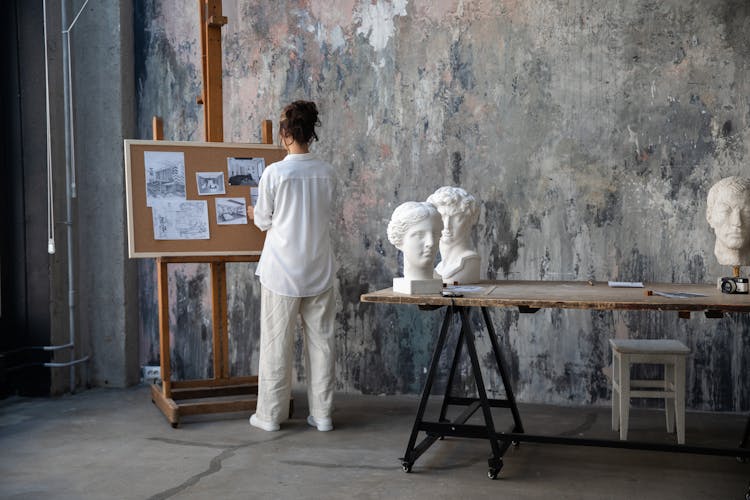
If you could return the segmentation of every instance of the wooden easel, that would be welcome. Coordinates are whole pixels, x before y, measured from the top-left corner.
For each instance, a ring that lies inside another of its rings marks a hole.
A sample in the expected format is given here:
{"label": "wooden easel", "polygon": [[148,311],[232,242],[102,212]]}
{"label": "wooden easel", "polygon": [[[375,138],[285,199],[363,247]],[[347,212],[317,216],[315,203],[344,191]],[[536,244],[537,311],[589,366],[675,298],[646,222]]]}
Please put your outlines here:
{"label": "wooden easel", "polygon": [[[181,417],[189,415],[251,411],[256,408],[258,384],[257,376],[232,377],[230,373],[227,308],[226,262],[258,262],[259,256],[190,256],[186,257],[157,257],[157,267],[161,384],[151,384],[151,399],[164,414],[173,428],[178,427]],[[178,263],[209,263],[211,268],[213,367],[213,379],[175,381],[171,379],[168,277],[168,265]],[[221,27],[228,22],[221,12],[221,0],[198,0],[201,15],[202,37],[203,95],[196,100],[204,106],[204,121],[206,142],[223,142],[223,123],[221,69]],[[262,124],[262,143],[272,144],[272,121],[264,120]],[[160,118],[154,116],[152,126],[154,140],[163,140],[163,124]],[[294,408],[290,402],[290,416]]]}
{"label": "wooden easel", "polygon": [[[157,271],[160,349],[161,385],[151,384],[151,399],[161,410],[174,428],[178,427],[181,417],[189,415],[246,411],[253,411],[256,406],[258,376],[231,377],[229,363],[226,279],[226,262],[249,262],[258,261],[256,256],[216,257],[206,256],[204,257],[161,257],[157,259]],[[168,276],[168,265],[177,263],[210,263],[211,269],[213,363],[214,375],[211,379],[171,381]],[[222,400],[204,400],[221,396]]]}

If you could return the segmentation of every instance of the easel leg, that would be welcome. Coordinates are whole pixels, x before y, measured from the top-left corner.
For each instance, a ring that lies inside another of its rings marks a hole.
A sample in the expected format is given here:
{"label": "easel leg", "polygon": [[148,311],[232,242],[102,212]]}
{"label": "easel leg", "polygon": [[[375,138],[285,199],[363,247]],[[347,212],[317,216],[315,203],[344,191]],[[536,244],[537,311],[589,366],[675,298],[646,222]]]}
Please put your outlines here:
{"label": "easel leg", "polygon": [[492,452],[492,456],[488,461],[489,468],[487,476],[494,480],[502,467],[502,453],[497,438],[491,413],[491,408],[487,397],[477,353],[472,332],[471,333],[467,307],[459,307],[461,318],[461,326],[463,331],[463,335],[470,358],[474,377],[483,413],[488,436]]}
{"label": "easel leg", "polygon": [[446,336],[454,313],[453,306],[448,307],[442,324],[440,333],[433,354],[429,370],[410,437],[407,446],[404,456],[401,460],[404,472],[411,472],[412,465],[421,453],[415,451],[416,440],[419,432],[419,428],[423,418],[437,369],[441,352],[442,352]]}
{"label": "easel leg", "polygon": [[160,365],[162,382],[161,395],[156,389],[152,387],[152,399],[165,415],[173,428],[179,426],[179,411],[172,401],[171,378],[170,343],[169,312],[168,267],[168,262],[159,257],[156,262],[157,268],[157,277],[159,320],[160,354]]}
{"label": "easel leg", "polygon": [[507,400],[513,416],[514,422],[514,432],[523,434],[524,430],[507,369],[503,360],[501,351],[487,307],[482,307],[481,309],[492,347],[493,352],[501,377],[506,395]]}
{"label": "easel leg", "polygon": [[228,321],[226,308],[224,307],[227,302],[226,279],[226,264],[223,262],[211,262],[211,271],[212,316],[213,334],[213,377],[216,379],[229,379],[228,333],[227,328]]}

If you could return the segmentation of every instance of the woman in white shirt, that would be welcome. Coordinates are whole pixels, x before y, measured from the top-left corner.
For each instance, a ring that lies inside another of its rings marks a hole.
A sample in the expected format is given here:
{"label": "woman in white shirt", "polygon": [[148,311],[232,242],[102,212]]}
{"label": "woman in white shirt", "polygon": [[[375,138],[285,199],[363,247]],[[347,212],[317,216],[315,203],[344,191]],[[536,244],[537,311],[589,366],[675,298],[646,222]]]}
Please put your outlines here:
{"label": "woman in white shirt", "polygon": [[283,109],[279,126],[280,139],[288,154],[284,159],[266,168],[259,181],[257,202],[254,211],[254,224],[267,233],[263,250],[256,272],[261,281],[261,323],[258,397],[256,411],[249,420],[252,425],[267,431],[276,431],[287,417],[291,390],[294,337],[298,314],[304,331],[306,368],[308,384],[307,393],[310,410],[307,422],[320,431],[333,430],[331,416],[335,371],[334,329],[335,305],[333,292],[334,266],[329,229],[335,185],[334,168],[309,152],[310,142],[318,139],[314,126],[319,125],[317,108],[314,102],[296,101]]}

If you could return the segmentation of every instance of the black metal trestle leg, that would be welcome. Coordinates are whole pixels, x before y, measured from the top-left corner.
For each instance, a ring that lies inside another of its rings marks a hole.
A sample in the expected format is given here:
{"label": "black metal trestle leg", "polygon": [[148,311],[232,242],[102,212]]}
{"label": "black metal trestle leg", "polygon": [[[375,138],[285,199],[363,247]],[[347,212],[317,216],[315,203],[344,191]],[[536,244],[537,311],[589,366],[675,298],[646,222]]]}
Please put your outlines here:
{"label": "black metal trestle leg", "polygon": [[492,451],[492,456],[488,461],[489,468],[487,476],[494,480],[502,467],[502,452],[499,446],[492,416],[491,410],[482,376],[473,336],[471,333],[468,315],[466,308],[462,307],[460,309],[463,336],[470,358],[480,403],[484,418],[487,435]]}
{"label": "black metal trestle leg", "polygon": [[[484,321],[491,339],[493,354],[504,385],[506,396],[505,400],[488,399],[469,316],[470,308],[461,306],[448,306],[432,358],[412,430],[404,455],[401,460],[404,471],[409,472],[417,459],[437,440],[445,436],[477,438],[489,440],[492,454],[488,461],[488,477],[495,479],[503,465],[503,455],[512,443],[510,438],[504,439],[496,432],[491,411],[492,407],[509,408],[512,412],[514,424],[512,432],[517,435],[524,432],[508,373],[487,311],[483,308]],[[460,329],[451,364],[438,422],[428,422],[424,420],[425,411],[438,369],[440,357],[445,347],[447,337],[453,318],[457,313],[460,319]],[[453,397],[452,387],[465,344],[477,390],[478,397]],[[449,421],[447,417],[447,408],[451,405],[459,405],[467,407],[462,413]],[[483,417],[483,424],[470,424],[466,423],[476,411],[481,409]],[[417,443],[420,431],[425,431],[427,436]]]}
{"label": "black metal trestle leg", "polygon": [[401,460],[402,462],[402,467],[405,472],[410,472],[413,464],[416,460],[432,443],[437,438],[424,440],[417,449],[415,447],[416,441],[434,380],[438,365],[440,356],[454,312],[453,306],[449,306],[444,317],[439,336],[433,354],[414,423],[404,456]]}
{"label": "black metal trestle leg", "polygon": [[496,363],[503,383],[507,401],[513,417],[514,423],[514,428],[513,432],[518,433],[523,433],[524,429],[511,384],[508,371],[503,360],[500,348],[487,307],[481,307],[483,317],[491,343]]}
{"label": "black metal trestle leg", "polygon": [[456,370],[459,363],[463,345],[464,328],[461,328],[457,340],[455,353],[451,365],[449,375],[447,381],[446,388],[440,412],[439,421],[444,422],[446,419],[447,409],[449,405],[449,401],[452,396],[452,388],[455,377]]}

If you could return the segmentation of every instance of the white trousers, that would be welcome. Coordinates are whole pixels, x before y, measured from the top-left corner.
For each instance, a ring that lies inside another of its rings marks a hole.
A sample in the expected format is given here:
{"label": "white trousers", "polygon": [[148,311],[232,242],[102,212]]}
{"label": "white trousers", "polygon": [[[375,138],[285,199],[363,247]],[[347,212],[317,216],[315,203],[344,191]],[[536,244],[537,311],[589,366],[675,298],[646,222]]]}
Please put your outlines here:
{"label": "white trousers", "polygon": [[331,417],[335,372],[335,336],[334,332],[335,306],[333,288],[316,296],[306,297],[292,297],[279,295],[262,286],[261,295],[261,310],[258,396],[256,410],[257,417],[262,421],[277,424],[288,418],[291,392],[295,334],[298,314],[300,316],[304,338],[307,393],[310,414],[317,419]]}

